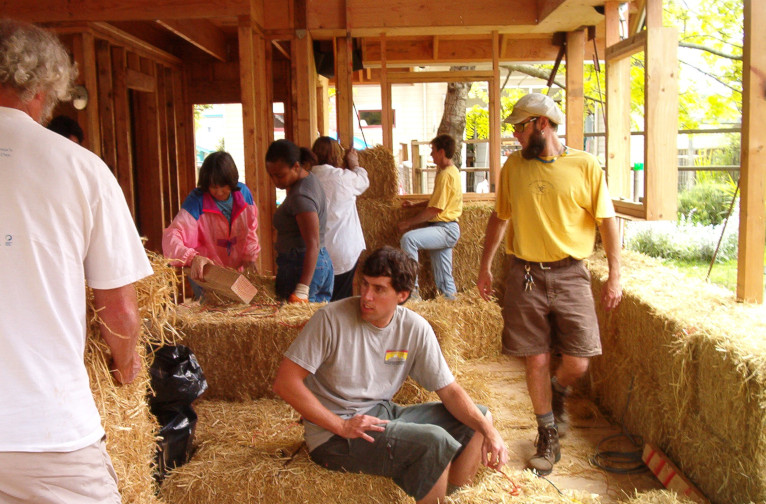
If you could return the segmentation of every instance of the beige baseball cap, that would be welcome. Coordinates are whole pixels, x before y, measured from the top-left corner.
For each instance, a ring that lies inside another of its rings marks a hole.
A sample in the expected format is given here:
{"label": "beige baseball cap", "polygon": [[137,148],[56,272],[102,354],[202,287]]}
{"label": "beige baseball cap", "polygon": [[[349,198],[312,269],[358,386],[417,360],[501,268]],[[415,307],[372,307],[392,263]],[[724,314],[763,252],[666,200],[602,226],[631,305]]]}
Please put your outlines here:
{"label": "beige baseball cap", "polygon": [[529,93],[518,100],[513,107],[512,112],[504,121],[505,124],[518,124],[531,117],[546,117],[557,125],[562,124],[565,120],[565,116],[553,100],[549,97],[540,93]]}

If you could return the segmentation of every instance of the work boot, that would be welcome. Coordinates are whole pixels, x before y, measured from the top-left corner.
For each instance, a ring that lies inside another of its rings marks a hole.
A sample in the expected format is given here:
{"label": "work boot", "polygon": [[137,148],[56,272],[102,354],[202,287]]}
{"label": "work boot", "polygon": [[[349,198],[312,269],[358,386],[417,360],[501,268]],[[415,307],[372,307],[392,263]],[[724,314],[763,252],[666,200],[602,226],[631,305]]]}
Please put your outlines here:
{"label": "work boot", "polygon": [[555,376],[552,380],[552,409],[556,426],[558,430],[559,439],[565,437],[569,429],[569,416],[566,411],[565,402],[569,394],[569,390],[562,392],[554,385],[555,380]]}
{"label": "work boot", "polygon": [[542,476],[548,475],[552,472],[554,464],[560,460],[561,456],[558,432],[555,426],[550,426],[544,427],[540,426],[538,429],[538,436],[535,445],[537,449],[536,454],[527,462],[527,467]]}

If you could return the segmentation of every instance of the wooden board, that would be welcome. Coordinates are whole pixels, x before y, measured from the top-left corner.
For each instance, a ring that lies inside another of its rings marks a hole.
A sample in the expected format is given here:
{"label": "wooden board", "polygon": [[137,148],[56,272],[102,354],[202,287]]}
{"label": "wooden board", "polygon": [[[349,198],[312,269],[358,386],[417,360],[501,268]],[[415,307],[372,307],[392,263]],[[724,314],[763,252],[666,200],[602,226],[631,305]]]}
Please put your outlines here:
{"label": "wooden board", "polygon": [[257,292],[257,288],[250,283],[244,275],[233,270],[212,264],[206,264],[203,270],[204,281],[198,280],[194,281],[204,289],[213,291],[229,299],[247,304],[249,304]]}

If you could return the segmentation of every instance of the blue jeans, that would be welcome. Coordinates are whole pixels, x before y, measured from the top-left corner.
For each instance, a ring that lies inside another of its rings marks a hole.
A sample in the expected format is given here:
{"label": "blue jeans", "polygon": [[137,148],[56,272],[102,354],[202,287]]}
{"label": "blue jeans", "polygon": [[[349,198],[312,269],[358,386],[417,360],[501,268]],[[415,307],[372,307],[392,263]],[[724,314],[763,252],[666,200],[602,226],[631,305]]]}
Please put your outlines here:
{"label": "blue jeans", "polygon": [[456,293],[456,288],[452,274],[452,250],[460,236],[460,229],[457,222],[437,222],[429,224],[425,227],[407,231],[400,240],[400,246],[409,256],[418,261],[418,250],[428,250],[430,255],[435,283],[438,289],[448,298],[453,299]]}
{"label": "blue jeans", "polygon": [[[302,273],[305,250],[292,249],[286,254],[279,253],[276,260],[277,266],[275,292],[279,298],[286,299],[294,292]],[[326,250],[323,246],[319,252],[315,269],[309,288],[309,302],[328,302],[332,296],[334,281],[334,273],[331,260]]]}

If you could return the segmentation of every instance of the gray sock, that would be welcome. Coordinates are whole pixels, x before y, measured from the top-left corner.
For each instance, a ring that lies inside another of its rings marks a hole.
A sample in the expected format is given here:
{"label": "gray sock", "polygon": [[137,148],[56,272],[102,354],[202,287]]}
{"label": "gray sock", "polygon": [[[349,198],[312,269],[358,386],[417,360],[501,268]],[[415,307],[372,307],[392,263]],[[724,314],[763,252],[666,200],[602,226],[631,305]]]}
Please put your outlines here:
{"label": "gray sock", "polygon": [[554,412],[550,411],[543,415],[536,415],[536,419],[537,421],[538,427],[550,427],[555,426],[555,422],[553,413]]}
{"label": "gray sock", "polygon": [[568,393],[569,395],[570,387],[565,387],[561,385],[555,375],[551,379],[551,384],[553,389],[567,397]]}

